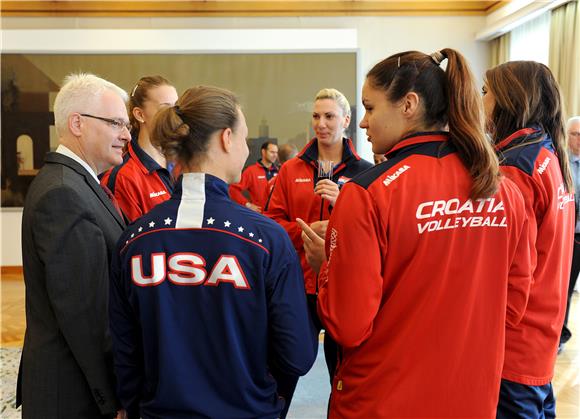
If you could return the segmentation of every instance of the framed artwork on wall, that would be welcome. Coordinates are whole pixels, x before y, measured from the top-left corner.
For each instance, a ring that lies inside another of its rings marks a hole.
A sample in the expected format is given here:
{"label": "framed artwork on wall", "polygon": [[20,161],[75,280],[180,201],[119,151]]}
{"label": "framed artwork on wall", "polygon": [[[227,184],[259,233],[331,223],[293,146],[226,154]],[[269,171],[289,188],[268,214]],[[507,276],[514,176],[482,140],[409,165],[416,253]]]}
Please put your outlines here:
{"label": "framed artwork on wall", "polygon": [[[356,32],[352,30],[182,30],[157,31],[60,30],[56,31],[3,31],[5,46],[1,57],[2,105],[2,208],[21,207],[30,183],[43,163],[45,154],[58,146],[58,138],[54,125],[52,104],[65,76],[73,72],[90,72],[113,82],[130,93],[138,79],[147,75],[161,75],[172,83],[180,94],[188,88],[197,85],[213,85],[227,88],[237,94],[243,107],[249,130],[250,165],[258,158],[261,144],[267,140],[280,144],[290,142],[300,149],[313,137],[310,122],[314,96],[321,88],[332,87],[342,91],[350,102],[353,115],[348,134],[355,142],[357,138],[356,120],[357,86],[359,71],[357,64]],[[38,48],[37,36],[42,36],[46,45],[60,45],[48,51]]]}

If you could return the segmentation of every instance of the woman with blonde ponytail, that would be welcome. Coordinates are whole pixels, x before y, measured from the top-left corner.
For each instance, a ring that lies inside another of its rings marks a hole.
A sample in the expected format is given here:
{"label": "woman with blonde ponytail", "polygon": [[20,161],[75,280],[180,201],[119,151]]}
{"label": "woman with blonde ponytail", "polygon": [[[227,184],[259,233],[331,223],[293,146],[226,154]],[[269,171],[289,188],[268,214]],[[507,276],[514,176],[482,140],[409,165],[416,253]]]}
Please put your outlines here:
{"label": "woman with blonde ponytail", "polygon": [[551,383],[565,314],[575,226],[573,189],[570,171],[559,87],[548,67],[534,61],[516,61],[503,64],[487,71],[483,99],[487,117],[487,125],[501,161],[503,173],[517,184],[525,199],[533,242],[533,255],[536,262],[533,274],[533,283],[524,317],[518,325],[508,325],[506,332],[506,350],[499,403],[497,413],[497,418],[555,418],[555,400]]}
{"label": "woman with blonde ponytail", "polygon": [[[386,154],[386,161],[362,173],[344,186],[330,219],[326,237],[327,261],[321,262],[320,250],[321,240],[303,223],[304,239],[309,262],[320,269],[318,311],[325,328],[342,348],[332,390],[330,417],[358,418],[363,417],[467,417],[490,418],[495,415],[503,360],[505,324],[517,324],[524,311],[531,278],[527,221],[522,196],[513,182],[501,180],[497,159],[484,134],[481,101],[465,59],[455,50],[445,49],[431,55],[418,52],[406,52],[394,55],[375,65],[367,75],[361,98],[366,112],[360,126],[366,130],[374,153]],[[440,66],[446,61],[446,71]]]}

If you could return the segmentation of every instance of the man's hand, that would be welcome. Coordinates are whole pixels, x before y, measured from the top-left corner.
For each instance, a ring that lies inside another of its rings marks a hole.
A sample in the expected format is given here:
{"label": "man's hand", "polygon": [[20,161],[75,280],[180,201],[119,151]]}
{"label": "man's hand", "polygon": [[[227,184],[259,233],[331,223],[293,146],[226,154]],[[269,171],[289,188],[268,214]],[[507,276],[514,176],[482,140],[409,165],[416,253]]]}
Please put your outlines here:
{"label": "man's hand", "polygon": [[123,409],[118,411],[116,417],[115,415],[115,419],[127,419],[127,415],[125,410]]}
{"label": "man's hand", "polygon": [[314,271],[318,273],[322,264],[326,259],[325,251],[324,247],[325,243],[324,239],[317,234],[312,228],[301,219],[297,217],[296,221],[303,230],[302,235],[307,262]]}
{"label": "man's hand", "polygon": [[332,181],[328,179],[323,179],[318,181],[314,189],[314,193],[320,195],[324,199],[330,202],[330,206],[334,206],[338,197],[339,193],[339,188],[337,184]]}

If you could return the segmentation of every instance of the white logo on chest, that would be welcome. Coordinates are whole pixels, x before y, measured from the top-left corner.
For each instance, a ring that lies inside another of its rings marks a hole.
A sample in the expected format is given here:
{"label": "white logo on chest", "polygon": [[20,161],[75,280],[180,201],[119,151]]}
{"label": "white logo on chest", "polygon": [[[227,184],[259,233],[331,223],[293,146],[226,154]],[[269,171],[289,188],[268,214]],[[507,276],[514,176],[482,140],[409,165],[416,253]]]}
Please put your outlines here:
{"label": "white logo on chest", "polygon": [[153,198],[164,195],[168,192],[165,191],[163,190],[161,191],[155,192],[151,192],[149,195],[150,198]]}

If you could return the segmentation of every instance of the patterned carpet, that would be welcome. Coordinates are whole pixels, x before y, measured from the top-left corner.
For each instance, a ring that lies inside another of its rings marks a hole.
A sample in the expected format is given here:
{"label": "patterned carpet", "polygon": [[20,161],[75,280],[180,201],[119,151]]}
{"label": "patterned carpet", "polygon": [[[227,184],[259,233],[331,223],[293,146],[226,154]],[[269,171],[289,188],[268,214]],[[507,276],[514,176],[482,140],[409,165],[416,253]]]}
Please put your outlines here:
{"label": "patterned carpet", "polygon": [[21,408],[15,410],[16,386],[21,349],[17,348],[0,348],[0,400],[1,398],[0,416],[4,419],[15,419],[21,417]]}
{"label": "patterned carpet", "polygon": [[[322,346],[320,345],[317,359],[311,371],[304,377],[300,379],[288,416],[289,419],[321,419],[326,418],[326,412],[328,397],[330,390]],[[0,348],[0,395],[1,399],[0,418],[5,419],[21,419],[21,408],[15,410],[15,397],[17,376],[21,350],[17,348]]]}

